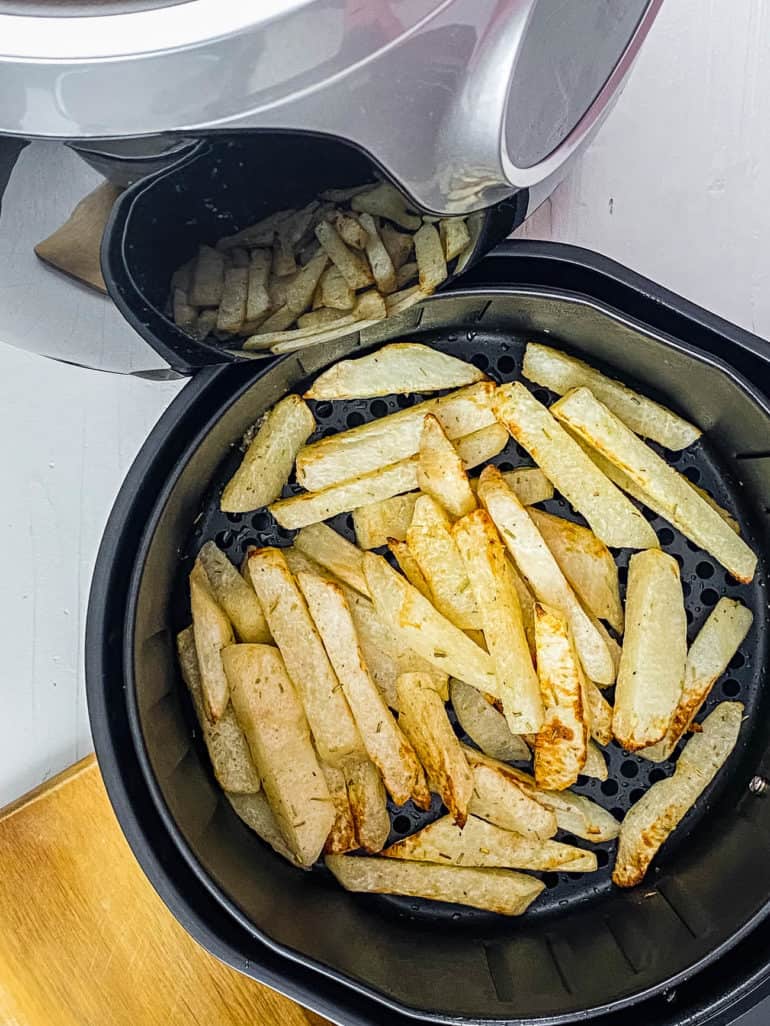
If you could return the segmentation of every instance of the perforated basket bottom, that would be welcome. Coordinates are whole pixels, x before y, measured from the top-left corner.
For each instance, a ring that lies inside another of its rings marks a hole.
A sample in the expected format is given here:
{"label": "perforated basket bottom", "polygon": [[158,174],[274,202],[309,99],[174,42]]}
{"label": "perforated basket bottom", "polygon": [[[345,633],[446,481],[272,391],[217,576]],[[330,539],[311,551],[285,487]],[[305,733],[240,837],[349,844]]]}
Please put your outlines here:
{"label": "perforated basket bottom", "polygon": [[[223,488],[240,462],[242,453],[237,448],[222,460],[184,551],[176,593],[177,627],[190,623],[186,583],[191,561],[204,542],[213,538],[237,566],[250,546],[289,546],[295,533],[280,528],[266,511],[240,515],[221,513],[218,502]],[[719,564],[645,507],[644,513],[657,532],[662,547],[679,561],[687,609],[688,641],[692,639],[721,596],[739,599],[756,612],[767,605],[762,563],[752,586],[739,585]],[[620,819],[654,782],[672,774],[678,751],[669,762],[656,765],[626,752],[614,742],[605,750],[610,775],[606,782],[581,777],[574,790],[594,800]],[[598,899],[610,892],[615,842],[594,845],[560,832],[556,838],[597,852],[599,871],[593,874],[557,873],[538,874],[547,887],[527,913],[527,919],[563,913],[577,904]],[[461,334],[426,336],[424,342],[471,362],[500,382],[520,379],[525,339],[487,332]],[[748,742],[760,690],[762,632],[756,623],[723,678],[715,686],[700,719],[723,699],[737,699],[745,704],[745,722],[731,765],[737,765]],[[707,491],[737,519],[744,537],[758,550],[747,511],[742,508],[739,486],[727,475],[706,439],[680,453],[662,453],[666,460]],[[371,400],[311,403],[318,427],[312,441],[410,406],[430,396],[409,394]],[[427,921],[445,920],[487,930],[501,924],[502,917],[453,905],[391,896],[360,897],[361,899],[395,915]],[[652,879],[672,860],[726,789],[730,770],[721,773],[689,813],[650,870]],[[391,806],[391,843],[427,825],[445,811],[436,795],[430,812],[423,812],[409,803],[402,807]],[[512,441],[492,462],[504,470],[533,464],[527,453]],[[542,505],[549,512],[582,522],[564,499],[558,497]],[[355,542],[350,514],[332,518],[329,525]],[[623,593],[631,550],[615,551]],[[532,388],[539,400],[550,403],[555,397],[545,389]],[[298,493],[301,489],[292,482],[283,490],[286,496]],[[604,693],[612,701],[612,690]]]}

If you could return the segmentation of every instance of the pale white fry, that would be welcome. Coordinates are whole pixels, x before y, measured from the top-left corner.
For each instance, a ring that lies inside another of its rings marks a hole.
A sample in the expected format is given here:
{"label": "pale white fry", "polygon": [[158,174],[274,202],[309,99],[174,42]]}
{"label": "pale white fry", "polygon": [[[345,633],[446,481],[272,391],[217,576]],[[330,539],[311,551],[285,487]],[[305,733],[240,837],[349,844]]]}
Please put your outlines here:
{"label": "pale white fry", "polygon": [[367,243],[367,230],[360,219],[342,211],[338,210],[332,212],[328,218],[346,244],[356,250],[365,250]]}
{"label": "pale white fry", "polygon": [[484,510],[477,510],[455,523],[452,533],[463,561],[482,626],[487,647],[493,661],[498,691],[507,723],[513,734],[537,733],[543,725],[544,709],[538,677],[533,665],[519,602],[502,542],[488,513]]}
{"label": "pale white fry", "polygon": [[297,322],[298,329],[302,330],[309,329],[316,331],[330,327],[338,323],[343,315],[339,310],[323,308],[319,308],[298,317]]}
{"label": "pale white fry", "polygon": [[589,529],[573,522],[532,508],[529,513],[568,581],[587,610],[597,618],[606,620],[618,633],[622,634],[624,625],[624,613],[620,595],[618,569],[611,552]]}
{"label": "pale white fry", "polygon": [[233,645],[224,651],[224,661],[236,716],[248,740],[253,758],[262,778],[264,789],[282,835],[296,857],[303,865],[310,866],[320,855],[334,820],[334,813],[328,788],[312,743],[307,720],[301,702],[287,673],[280,653],[274,647],[262,645]]}
{"label": "pale white fry", "polygon": [[[411,491],[418,486],[418,457],[411,457],[353,479],[347,480],[318,491],[310,492],[276,502],[270,506],[270,511],[281,526],[291,529],[295,529],[324,520],[363,505],[386,500],[402,493]],[[474,460],[483,458],[489,448],[479,436],[480,432],[456,440],[454,448],[462,466],[472,465]],[[495,445],[495,439],[487,437],[486,441]]]}
{"label": "pale white fry", "polygon": [[218,331],[231,334],[236,334],[240,331],[245,319],[248,288],[248,267],[227,267],[224,274],[223,288],[217,315],[216,327]]}
{"label": "pale white fry", "polygon": [[362,357],[338,362],[320,375],[304,397],[320,400],[367,398],[412,392],[428,392],[460,387],[486,379],[486,375],[471,364],[425,345],[414,343],[396,343],[385,346],[377,351]]}
{"label": "pale white fry", "polygon": [[585,517],[594,533],[609,547],[651,548],[659,545],[654,531],[642,514],[628,499],[597,467],[549,411],[520,383],[502,385],[497,391],[495,405],[496,414],[512,435],[529,453],[558,491]]}
{"label": "pale white fry", "polygon": [[[282,307],[259,325],[257,333],[245,339],[243,349],[247,351],[255,350],[260,351],[270,349],[274,351],[285,348],[289,350],[302,347],[355,330],[351,326],[355,324],[357,329],[359,325],[354,314],[343,314],[334,320],[330,326],[291,327],[297,318],[287,305]],[[339,330],[344,327],[345,332]]]}
{"label": "pale white fry", "polygon": [[256,249],[251,252],[249,267],[248,288],[245,319],[247,323],[255,321],[266,313],[270,308],[271,303],[268,288],[268,283],[270,267],[270,252],[265,249]]}
{"label": "pale white fry", "polygon": [[386,307],[388,316],[394,316],[406,311],[424,300],[430,293],[422,290],[419,285],[413,285],[402,289],[386,297]]}
{"label": "pale white fry", "polygon": [[374,279],[365,258],[358,252],[349,248],[334,227],[324,220],[315,227],[315,234],[323,249],[336,267],[350,288],[354,290],[364,288],[373,283]]}
{"label": "pale white fry", "polygon": [[566,617],[561,612],[538,603],[535,607],[535,627],[537,658],[537,669],[545,710],[543,725],[535,740],[534,766],[536,784],[543,789],[562,791],[573,785],[584,768],[587,756],[588,730],[583,705],[584,679]]}
{"label": "pale white fry", "polygon": [[687,743],[680,756],[673,776],[655,783],[626,815],[621,828],[617,857],[613,873],[613,881],[617,886],[631,887],[641,883],[652,860],[686,813],[692,807],[726,761],[733,750],[739,735],[744,706],[737,702],[722,702],[703,722],[701,732],[695,734]]}
{"label": "pale white fry", "polygon": [[340,585],[302,572],[298,577],[298,582],[359,729],[368,756],[380,771],[387,789],[397,804],[402,805],[414,795],[420,781],[425,788],[420,765],[412,747],[407,741],[374,683],[365,660],[351,612]]}
{"label": "pale white fry", "polygon": [[425,224],[415,233],[414,240],[415,256],[418,267],[419,281],[420,288],[425,292],[432,292],[445,281],[448,275],[446,261],[439,233],[433,225]]}
{"label": "pale white fry", "polygon": [[356,828],[350,803],[345,775],[341,768],[322,763],[321,767],[329,790],[335,814],[334,821],[324,846],[324,854],[339,854],[354,850],[358,847]]}
{"label": "pale white fry", "polygon": [[632,430],[637,434],[654,440],[666,448],[680,451],[695,442],[702,434],[699,429],[660,404],[637,393],[621,383],[606,376],[579,359],[544,345],[530,342],[526,348],[523,364],[523,376],[563,396],[575,388],[585,386]]}
{"label": "pale white fry", "polygon": [[299,330],[291,336],[287,333],[282,340],[275,340],[271,346],[271,352],[278,355],[295,351],[353,335],[377,323],[384,315],[379,314],[371,319],[362,319],[358,317],[355,308],[353,315],[340,317],[329,326],[323,329],[298,329],[301,331],[310,330],[315,333],[298,338]]}
{"label": "pale white fry", "polygon": [[712,610],[689,649],[685,664],[682,693],[665,737],[654,746],[641,750],[639,754],[655,762],[668,760],[682,736],[688,731],[716,681],[726,670],[730,662],[742,644],[753,622],[753,613],[740,602],[723,597]]}
{"label": "pale white fry", "polygon": [[388,847],[383,853],[385,857],[446,865],[520,869],[541,871],[593,872],[598,868],[597,855],[574,846],[550,840],[533,839],[503,829],[475,816],[470,816],[462,829],[448,816],[444,816],[416,833]]}
{"label": "pale white fry", "polygon": [[311,306],[313,295],[323,272],[329,261],[325,252],[319,252],[299,271],[287,289],[286,300],[286,305],[297,315],[301,314]]}
{"label": "pale white fry", "polygon": [[494,696],[499,697],[493,662],[490,656],[437,611],[428,601],[381,557],[367,551],[364,557],[364,569],[370,594],[379,615],[403,642],[403,647],[415,652],[440,672],[465,681]]}
{"label": "pale white fry", "polygon": [[229,688],[222,660],[223,650],[235,641],[229,620],[215,599],[206,574],[200,563],[196,562],[189,576],[190,597],[196,653],[201,676],[202,689],[205,709],[209,720],[216,722],[223,716],[229,701]]}
{"label": "pale white fry", "polygon": [[388,183],[381,183],[372,189],[356,194],[351,200],[350,206],[354,211],[386,218],[404,229],[415,231],[421,227],[421,217],[408,213],[408,205],[406,200],[400,192],[392,185]]}
{"label": "pale white fry", "polygon": [[[459,454],[463,467],[467,470],[486,463],[504,449],[509,440],[508,433],[502,425],[495,423],[482,428],[454,440],[453,444]],[[473,482],[469,481],[471,492],[474,492]]]}
{"label": "pale white fry", "polygon": [[442,219],[439,223],[439,231],[446,261],[449,262],[462,253],[470,243],[470,233],[464,219],[460,217]]}
{"label": "pale white fry", "polygon": [[353,509],[353,524],[358,545],[363,549],[373,549],[387,544],[389,539],[397,541],[405,541],[408,528],[411,521],[415,504],[419,493],[411,492]]}
{"label": "pale white fry", "polygon": [[539,468],[525,467],[503,472],[503,478],[506,483],[517,495],[522,503],[527,506],[546,501],[554,497],[554,489],[552,484]]}
{"label": "pale white fry", "polygon": [[450,685],[450,697],[458,722],[462,729],[483,752],[493,758],[503,761],[530,761],[530,750],[522,738],[512,733],[503,715],[475,688],[459,680],[451,680]]}
{"label": "pale white fry", "polygon": [[221,299],[224,283],[225,260],[222,252],[205,245],[201,245],[191,271],[191,283],[189,291],[189,301],[191,305],[198,307],[218,306]]}
{"label": "pale white fry", "polygon": [[587,389],[579,388],[568,394],[553,407],[554,414],[579,436],[617,466],[661,508],[671,524],[713,556],[735,577],[744,584],[753,579],[758,557],[740,536],[735,533],[714,508],[695,491],[685,477],[674,470]]}
{"label": "pale white fry", "polygon": [[626,603],[626,630],[617,682],[612,729],[617,740],[629,751],[638,751],[660,741],[666,733],[681,697],[687,648],[686,637],[687,625],[679,565],[673,557],[658,549],[634,554],[629,563]]}
{"label": "pale white fry", "polygon": [[418,275],[418,269],[416,261],[409,261],[397,269],[396,274],[396,280],[398,289],[403,290],[412,285],[417,281]]}
{"label": "pale white fry", "polygon": [[411,457],[418,453],[425,414],[432,413],[438,418],[450,439],[455,439],[496,423],[491,403],[495,385],[490,381],[482,381],[442,397],[428,400],[413,407],[372,421],[305,446],[298,455],[296,469],[298,483],[310,491],[316,491]]}
{"label": "pale white fry", "polygon": [[302,864],[288,846],[279,828],[277,820],[270,807],[269,801],[263,792],[249,793],[226,792],[226,797],[238,817],[279,855],[298,868],[308,870],[308,866]]}
{"label": "pale white fry", "polygon": [[173,289],[172,298],[172,306],[174,322],[181,330],[188,331],[193,329],[197,322],[198,316],[198,308],[190,304],[187,291],[177,287]]}
{"label": "pale white fry", "polygon": [[260,778],[252,758],[247,741],[238,723],[231,702],[226,708],[221,718],[213,725],[209,719],[205,708],[202,683],[195,646],[194,634],[192,626],[177,634],[177,652],[182,677],[189,691],[216,779],[223,789],[237,794],[258,792],[261,786]]}
{"label": "pale white fry", "polygon": [[413,457],[340,483],[318,491],[305,493],[273,503],[269,508],[279,525],[288,529],[296,529],[328,519],[334,516],[366,504],[384,500],[400,493],[414,490],[417,486],[418,459]]}
{"label": "pale white fry", "polygon": [[613,709],[595,683],[588,678],[584,678],[585,687],[583,692],[584,700],[584,708],[586,713],[591,735],[600,745],[605,746],[612,741],[612,723]]}
{"label": "pale white fry", "polygon": [[302,528],[294,540],[295,547],[339,579],[364,595],[369,595],[363,570],[363,552],[326,524],[318,523]]}
{"label": "pale white fry", "polygon": [[417,479],[419,488],[436,499],[452,516],[461,517],[475,508],[476,502],[463,462],[456,448],[448,438],[439,420],[430,413],[425,416],[420,440]]}
{"label": "pale white fry", "polygon": [[583,768],[581,772],[585,776],[603,781],[608,779],[609,773],[605,755],[593,740],[589,740],[587,748],[586,760]]}
{"label": "pale white fry", "polygon": [[582,607],[526,509],[506,484],[497,468],[487,467],[481,475],[478,490],[479,498],[487,509],[511,555],[537,597],[540,601],[561,611],[568,619],[575,645],[586,675],[598,683],[609,684],[614,681],[616,673],[614,655],[606,639]]}
{"label": "pale white fry", "polygon": [[355,303],[355,292],[348,284],[336,266],[333,264],[324,271],[319,282],[320,294],[320,299],[322,306],[340,311],[347,311],[352,310]]}
{"label": "pale white fry", "polygon": [[554,836],[558,828],[557,819],[554,813],[539,802],[537,795],[521,785],[512,768],[465,746],[464,751],[473,771],[474,788],[470,806],[471,813],[499,827],[527,837],[546,839]]}
{"label": "pale white fry", "polygon": [[[618,487],[639,503],[646,506],[658,515],[668,520],[669,518],[665,504],[657,501],[634,482],[630,476],[614,464],[567,427],[570,434],[602,472]],[[740,526],[734,517],[726,510],[705,490],[689,481],[686,476],[676,471],[701,497],[730,527],[735,532],[740,534]]]}
{"label": "pale white fry", "polygon": [[379,291],[384,294],[394,293],[397,287],[396,271],[389,254],[378,231],[377,226],[372,216],[367,213],[363,213],[359,215],[360,224],[365,230],[365,251],[376,284]]}
{"label": "pale white fry", "polygon": [[534,609],[536,600],[529,586],[520,573],[512,558],[508,555],[507,560],[510,579],[519,601],[523,624],[530,652],[534,658],[535,650]]}
{"label": "pale white fry", "polygon": [[217,248],[224,251],[239,247],[268,246],[272,244],[277,228],[282,222],[290,217],[296,212],[292,208],[274,212],[252,225],[245,228],[230,236],[221,238],[217,243]]}
{"label": "pale white fry", "polygon": [[361,754],[363,744],[348,705],[301,593],[280,550],[265,548],[253,551],[248,558],[248,568],[252,583],[262,606],[271,634],[280,650],[291,678],[300,693],[320,757],[326,763],[339,766],[347,756]]}
{"label": "pale white fry", "polygon": [[459,257],[455,269],[455,274],[460,274],[466,269],[470,261],[475,256],[477,244],[482,233],[487,215],[485,211],[477,211],[466,217],[466,223],[470,237],[469,243]]}
{"label": "pale white fry", "polygon": [[224,489],[219,507],[225,512],[246,512],[266,506],[279,496],[291,473],[295,456],[315,428],[315,422],[308,406],[298,395],[289,395],[277,403],[265,416],[238,469]]}
{"label": "pale white fry", "polygon": [[[380,226],[380,234],[384,245],[397,272],[406,264],[413,249],[413,235],[399,232],[388,223],[383,221]],[[412,278],[417,279],[417,268],[414,262]]]}
{"label": "pale white fry", "polygon": [[429,495],[420,495],[415,504],[412,519],[407,531],[408,548],[418,565],[428,585],[428,596],[440,612],[456,626],[464,630],[481,628],[482,623],[467,571],[451,531],[452,523],[442,506]]}
{"label": "pale white fry", "polygon": [[374,763],[365,758],[347,760],[344,767],[349,799],[359,847],[372,854],[381,851],[384,847],[390,832],[390,820],[387,808],[387,798],[382,779]]}
{"label": "pale white fry", "polygon": [[425,771],[430,789],[438,793],[455,821],[461,825],[466,821],[473,788],[473,774],[449,720],[443,701],[434,689],[430,676],[418,673],[404,673],[398,677],[397,688],[399,707],[399,725],[410,742]]}
{"label": "pale white fry", "polygon": [[437,865],[425,862],[412,862],[393,859],[344,856],[327,856],[326,865],[345,889],[356,892],[398,894],[465,905],[511,916],[523,914],[544,888],[544,884],[533,877],[510,870],[469,868]]}
{"label": "pale white fry", "polygon": [[[538,788],[533,777],[524,771],[498,763],[476,753],[477,759],[496,768],[499,773],[507,773],[525,793],[554,815],[558,828],[579,838],[597,843],[609,841],[618,836],[620,825],[611,814],[599,805],[586,797],[568,790],[562,791],[554,791]],[[472,811],[477,814],[477,810],[473,807]]]}
{"label": "pale white fry", "polygon": [[205,572],[214,597],[230,620],[238,640],[249,643],[269,643],[270,635],[264,615],[254,590],[213,541],[208,541],[200,550],[198,558]]}

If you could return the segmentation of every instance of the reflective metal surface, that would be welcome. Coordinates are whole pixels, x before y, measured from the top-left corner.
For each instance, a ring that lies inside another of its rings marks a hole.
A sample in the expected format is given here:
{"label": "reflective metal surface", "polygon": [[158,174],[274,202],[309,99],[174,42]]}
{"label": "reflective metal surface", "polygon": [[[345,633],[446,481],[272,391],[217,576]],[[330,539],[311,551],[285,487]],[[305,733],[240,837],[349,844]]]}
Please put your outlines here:
{"label": "reflective metal surface", "polygon": [[179,133],[187,136],[225,129],[276,128],[327,132],[366,149],[422,206],[435,212],[462,213],[495,203],[518,188],[531,187],[556,171],[604,118],[663,0],[274,0],[256,3],[191,0],[174,6],[87,17],[27,17],[0,13],[0,130],[20,135],[86,139]]}

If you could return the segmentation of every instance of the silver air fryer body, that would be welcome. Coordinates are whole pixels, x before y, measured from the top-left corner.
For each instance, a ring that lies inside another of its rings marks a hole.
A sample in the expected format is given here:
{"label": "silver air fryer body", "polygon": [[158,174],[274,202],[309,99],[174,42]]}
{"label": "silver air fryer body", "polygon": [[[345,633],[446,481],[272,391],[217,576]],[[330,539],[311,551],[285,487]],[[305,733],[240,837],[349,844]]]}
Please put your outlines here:
{"label": "silver air fryer body", "polygon": [[0,280],[13,286],[0,305],[5,340],[67,360],[135,372],[159,369],[159,361],[100,296],[75,287],[35,261],[33,246],[67,219],[75,204],[105,176],[122,186],[175,160],[201,137],[212,133],[270,129],[320,133],[346,141],[364,152],[426,212],[460,214],[491,206],[519,190],[528,190],[531,211],[564,175],[569,158],[591,137],[610,107],[663,0],[223,0],[92,0],[83,2],[0,0],[0,135],[0,161]]}

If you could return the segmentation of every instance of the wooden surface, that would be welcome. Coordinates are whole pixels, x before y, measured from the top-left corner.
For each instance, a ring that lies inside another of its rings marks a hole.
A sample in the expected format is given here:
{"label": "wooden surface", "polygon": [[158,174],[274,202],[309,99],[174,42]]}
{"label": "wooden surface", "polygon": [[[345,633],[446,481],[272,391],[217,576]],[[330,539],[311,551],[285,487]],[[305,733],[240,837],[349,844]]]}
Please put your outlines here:
{"label": "wooden surface", "polygon": [[119,829],[93,757],[88,757],[0,813],[0,1025],[5,1026],[292,1026],[324,1026],[325,1020],[306,1012],[287,999],[222,965],[194,942],[170,914],[143,875]]}

